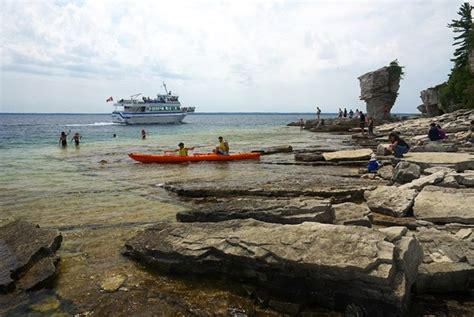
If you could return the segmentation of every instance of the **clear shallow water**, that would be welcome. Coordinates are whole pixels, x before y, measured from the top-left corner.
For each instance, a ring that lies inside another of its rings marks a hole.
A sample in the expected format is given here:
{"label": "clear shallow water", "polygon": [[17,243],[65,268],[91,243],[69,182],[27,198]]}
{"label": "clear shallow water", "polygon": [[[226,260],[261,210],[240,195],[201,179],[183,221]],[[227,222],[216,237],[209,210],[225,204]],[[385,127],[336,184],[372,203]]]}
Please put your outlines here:
{"label": "clear shallow water", "polygon": [[[188,300],[191,305],[215,313],[215,301],[220,302],[223,310],[249,301],[230,292],[209,286],[208,282],[200,282],[196,285],[151,274],[120,255],[120,250],[126,240],[147,225],[160,221],[175,221],[175,213],[185,208],[178,199],[162,190],[159,184],[179,180],[203,180],[246,177],[261,177],[278,170],[278,166],[260,165],[258,161],[161,165],[157,164],[138,164],[126,155],[135,151],[155,153],[165,149],[176,148],[179,141],[191,146],[202,146],[195,151],[208,152],[216,145],[218,136],[222,135],[229,141],[232,151],[243,151],[275,145],[291,144],[295,147],[305,147],[309,144],[326,144],[326,138],[285,125],[300,118],[309,119],[312,115],[259,115],[241,114],[191,115],[186,118],[186,124],[145,126],[149,134],[145,141],[140,138],[141,126],[125,126],[112,124],[109,115],[27,115],[0,114],[0,225],[4,219],[22,219],[36,223],[43,227],[59,228],[63,232],[64,240],[59,252],[61,258],[58,279],[54,293],[62,303],[73,303],[69,308],[56,310],[74,313],[103,309],[116,298],[100,292],[99,284],[109,274],[127,274],[126,287],[136,292],[146,292],[137,297],[144,298],[152,290]],[[80,132],[83,138],[79,148],[70,143],[67,148],[59,148],[58,141],[60,131]],[[171,305],[167,315],[176,315],[179,309]],[[25,314],[31,312],[29,304],[20,311]],[[113,296],[129,296],[125,292]],[[138,285],[149,283],[146,289]],[[124,299],[123,308],[129,307]]]}

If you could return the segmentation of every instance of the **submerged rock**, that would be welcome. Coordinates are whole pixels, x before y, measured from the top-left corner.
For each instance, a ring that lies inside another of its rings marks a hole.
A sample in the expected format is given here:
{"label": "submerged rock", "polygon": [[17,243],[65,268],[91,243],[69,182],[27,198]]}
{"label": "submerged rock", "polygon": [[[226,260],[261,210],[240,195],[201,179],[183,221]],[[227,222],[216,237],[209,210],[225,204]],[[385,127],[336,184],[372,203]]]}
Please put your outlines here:
{"label": "submerged rock", "polygon": [[228,200],[221,200],[220,202],[209,204],[199,204],[198,208],[188,211],[178,212],[176,216],[178,221],[187,222],[215,222],[233,219],[246,219],[250,218],[266,222],[289,224],[295,224],[307,221],[326,223],[333,223],[335,216],[330,201],[307,198],[285,198],[276,199],[257,197],[244,197]]}
{"label": "submerged rock", "polygon": [[287,153],[292,152],[293,149],[291,145],[285,145],[283,146],[277,146],[265,148],[254,150],[251,151],[254,152],[258,152],[262,154],[260,155],[267,155],[281,153]]}
{"label": "submerged rock", "polygon": [[287,298],[307,299],[311,302],[330,308],[343,310],[347,305],[354,303],[362,306],[370,312],[380,311],[381,306],[393,308],[394,315],[405,307],[409,299],[411,285],[416,280],[417,268],[422,259],[422,251],[417,240],[410,237],[402,237],[393,243],[386,240],[386,235],[377,230],[354,226],[341,226],[307,222],[296,225],[279,225],[250,220],[232,220],[218,223],[161,223],[140,233],[125,244],[124,254],[155,268],[169,273],[207,275],[211,278],[222,277],[230,277],[241,280],[251,281],[256,285],[280,294],[286,294]]}
{"label": "submerged rock", "polygon": [[14,221],[4,226],[0,227],[0,292],[7,292],[17,288],[25,290],[29,290],[40,286],[55,274],[57,259],[54,254],[61,245],[62,237],[60,233],[55,230],[45,229],[30,223],[22,221]]}
{"label": "submerged rock", "polygon": [[470,188],[461,188],[457,189],[434,186],[426,186],[416,198],[413,209],[415,218],[430,221],[436,223],[448,223],[453,222],[469,224],[474,224],[474,189]]}

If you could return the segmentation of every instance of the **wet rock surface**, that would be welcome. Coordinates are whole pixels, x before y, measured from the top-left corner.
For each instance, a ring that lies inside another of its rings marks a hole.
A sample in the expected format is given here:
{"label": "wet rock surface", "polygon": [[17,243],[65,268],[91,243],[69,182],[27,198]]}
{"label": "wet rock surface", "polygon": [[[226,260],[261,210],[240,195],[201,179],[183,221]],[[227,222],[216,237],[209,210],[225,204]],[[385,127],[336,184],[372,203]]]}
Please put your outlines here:
{"label": "wet rock surface", "polygon": [[307,198],[289,198],[271,199],[263,197],[241,197],[227,200],[220,200],[210,203],[200,203],[194,206],[193,210],[178,212],[176,216],[177,220],[183,222],[215,222],[233,219],[246,219],[250,218],[266,222],[286,224],[295,224],[307,221],[326,223],[333,223],[335,218],[334,211],[331,205],[330,201]]}
{"label": "wet rock surface", "polygon": [[434,186],[426,186],[415,199],[413,210],[416,218],[437,223],[446,223],[455,222],[469,224],[474,224],[474,189],[470,188],[461,188],[457,189]]}
{"label": "wet rock surface", "polygon": [[296,294],[300,297],[305,293],[309,301],[331,308],[342,309],[354,302],[360,304],[370,311],[383,304],[400,312],[406,306],[411,284],[415,281],[417,268],[422,259],[422,251],[416,239],[403,237],[393,243],[387,241],[385,235],[377,230],[354,226],[340,226],[307,222],[299,225],[281,225],[265,223],[253,220],[232,220],[218,223],[162,223],[139,234],[125,244],[124,254],[130,256],[143,263],[169,273],[227,276],[251,281],[258,286],[287,294],[290,298]]}
{"label": "wet rock surface", "polygon": [[5,293],[16,289],[29,290],[43,286],[56,272],[57,257],[54,255],[61,245],[62,237],[60,233],[55,230],[45,229],[30,223],[18,220],[0,227],[0,292]]}

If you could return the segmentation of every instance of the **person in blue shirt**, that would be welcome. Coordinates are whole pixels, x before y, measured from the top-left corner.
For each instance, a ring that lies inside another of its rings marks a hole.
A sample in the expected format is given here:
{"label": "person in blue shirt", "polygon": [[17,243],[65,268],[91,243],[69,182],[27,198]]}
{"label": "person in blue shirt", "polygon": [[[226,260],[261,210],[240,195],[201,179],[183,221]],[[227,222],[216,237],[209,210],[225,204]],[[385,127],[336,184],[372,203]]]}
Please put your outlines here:
{"label": "person in blue shirt", "polygon": [[378,162],[375,154],[373,154],[372,153],[371,158],[368,163],[368,172],[371,173],[376,173],[380,166],[380,163]]}

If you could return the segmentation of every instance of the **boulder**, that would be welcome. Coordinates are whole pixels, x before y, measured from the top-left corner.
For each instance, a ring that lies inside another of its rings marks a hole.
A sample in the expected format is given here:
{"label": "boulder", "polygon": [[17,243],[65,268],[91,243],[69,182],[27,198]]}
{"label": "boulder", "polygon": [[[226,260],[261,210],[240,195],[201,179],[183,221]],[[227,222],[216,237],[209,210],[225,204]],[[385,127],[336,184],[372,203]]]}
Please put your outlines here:
{"label": "boulder", "polygon": [[356,150],[345,150],[333,152],[325,153],[323,153],[323,156],[326,161],[347,161],[364,160],[368,160],[373,153],[374,152],[370,149],[360,149]]}
{"label": "boulder", "polygon": [[417,240],[412,237],[403,237],[395,242],[386,241],[386,235],[377,230],[358,226],[344,226],[306,222],[298,225],[284,225],[265,223],[253,220],[232,220],[218,223],[161,223],[140,233],[135,237],[126,242],[123,253],[147,265],[163,271],[178,274],[197,274],[212,279],[219,277],[229,277],[242,281],[251,282],[257,286],[285,296],[285,300],[298,299],[306,299],[310,302],[332,309],[343,310],[350,304],[361,306],[370,314],[385,311],[397,316],[406,307],[412,285],[416,278],[417,268],[422,259],[423,254]]}
{"label": "boulder", "polygon": [[426,186],[416,198],[413,209],[415,218],[430,221],[436,223],[450,223],[454,222],[468,224],[474,224],[474,189],[470,188],[461,188],[457,189],[451,188],[432,186]]}
{"label": "boulder", "polygon": [[378,144],[376,153],[377,153],[378,156],[385,156],[390,154],[392,152],[389,149],[389,144]]}
{"label": "boulder", "polygon": [[361,92],[360,99],[365,101],[367,106],[367,114],[378,122],[385,120],[390,119],[390,111],[395,101],[398,94],[400,75],[393,72],[391,66],[387,67],[383,67],[375,71],[367,73],[359,77]]}
{"label": "boulder", "polygon": [[368,227],[370,228],[372,226],[371,221],[371,212],[366,204],[357,204],[350,202],[338,204],[333,205],[334,210],[335,214],[335,219],[334,224],[347,225],[354,225]]}
{"label": "boulder", "polygon": [[183,222],[215,222],[236,219],[246,219],[250,218],[266,222],[286,224],[295,224],[307,221],[327,223],[333,223],[335,218],[335,214],[330,202],[327,200],[322,200],[307,198],[277,198],[277,199],[258,197],[242,197],[237,199],[221,200],[217,203],[205,204],[199,204],[198,207],[190,211],[186,211],[178,212],[176,216],[177,220]]}
{"label": "boulder", "polygon": [[418,293],[444,293],[460,291],[467,291],[472,288],[474,281],[474,262],[469,262],[469,259],[474,259],[474,250],[472,247],[472,240],[466,237],[462,238],[445,230],[438,230],[434,228],[425,228],[419,227],[412,235],[418,239],[422,246],[424,255],[423,262],[419,268],[416,286]]}
{"label": "boulder", "polygon": [[408,183],[415,179],[419,178],[421,174],[421,167],[416,164],[411,163],[403,161],[400,161],[396,166],[393,173],[393,177],[392,180],[398,183],[403,184]]}
{"label": "boulder", "polygon": [[62,237],[56,230],[44,229],[30,223],[22,221],[13,221],[0,228],[0,293],[11,291],[16,288],[24,290],[28,290],[43,286],[46,281],[55,274],[57,259],[54,254],[61,245]]}
{"label": "boulder", "polygon": [[404,189],[393,186],[379,186],[374,190],[364,192],[364,196],[367,202],[368,207],[374,212],[377,212],[397,217],[402,217],[410,210],[412,206],[417,193],[412,189]]}
{"label": "boulder", "polygon": [[393,171],[394,169],[392,165],[387,165],[383,166],[377,170],[377,175],[379,175],[382,179],[387,180],[392,180],[393,176]]}
{"label": "boulder", "polygon": [[449,174],[454,177],[458,184],[467,187],[474,187],[474,171],[467,171],[464,173],[455,173]]}

